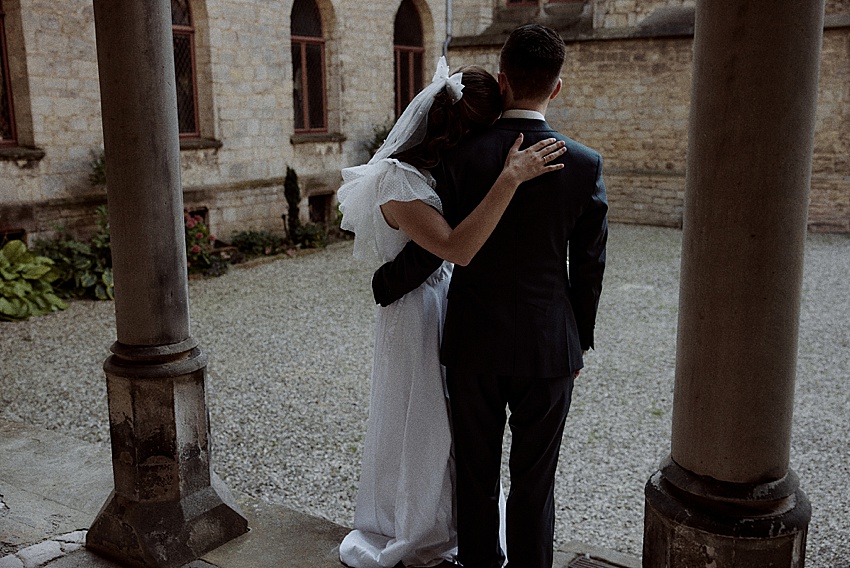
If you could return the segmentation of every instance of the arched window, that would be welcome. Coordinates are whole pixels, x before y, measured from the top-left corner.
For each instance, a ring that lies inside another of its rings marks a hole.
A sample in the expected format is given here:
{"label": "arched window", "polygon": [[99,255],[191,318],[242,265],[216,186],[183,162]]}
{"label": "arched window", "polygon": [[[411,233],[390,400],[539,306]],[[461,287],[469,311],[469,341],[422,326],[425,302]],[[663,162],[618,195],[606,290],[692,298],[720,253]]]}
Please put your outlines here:
{"label": "arched window", "polygon": [[291,44],[293,71],[294,126],[296,132],[327,132],[325,69],[325,43],[321,15],[315,0],[295,0],[291,15]]}
{"label": "arched window", "polygon": [[194,29],[189,0],[171,0],[172,26],[178,112],[179,133],[181,137],[200,137],[199,128],[194,43]]}
{"label": "arched window", "polygon": [[0,0],[0,145],[12,145],[16,144],[16,135],[11,90],[11,84],[8,63],[8,54],[5,36],[5,15],[2,0]]}
{"label": "arched window", "polygon": [[423,65],[424,47],[424,38],[422,25],[419,13],[412,0],[403,0],[396,14],[394,30],[395,87],[396,97],[396,117],[400,116],[413,97],[423,88],[424,69]]}

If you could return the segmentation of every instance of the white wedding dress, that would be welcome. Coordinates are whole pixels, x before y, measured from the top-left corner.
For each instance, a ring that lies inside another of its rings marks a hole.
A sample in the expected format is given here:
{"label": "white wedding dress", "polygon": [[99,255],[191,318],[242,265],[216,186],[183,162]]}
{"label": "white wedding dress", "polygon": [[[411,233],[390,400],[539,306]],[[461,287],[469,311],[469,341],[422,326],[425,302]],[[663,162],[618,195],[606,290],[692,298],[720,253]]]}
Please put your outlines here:
{"label": "white wedding dress", "polygon": [[[353,568],[393,568],[400,562],[408,566],[433,566],[456,555],[456,536],[453,500],[454,473],[451,432],[444,383],[444,371],[439,360],[439,348],[452,265],[444,264],[421,286],[391,305],[377,310],[370,405],[353,529],[340,544],[340,560]],[[403,231],[391,228],[384,219],[379,206],[391,200],[401,201],[422,200],[442,213],[442,206],[430,175],[398,160],[386,158],[373,164],[343,170],[344,183],[338,193],[343,218],[340,226],[355,233],[354,255],[377,267],[395,257],[410,239]]]}

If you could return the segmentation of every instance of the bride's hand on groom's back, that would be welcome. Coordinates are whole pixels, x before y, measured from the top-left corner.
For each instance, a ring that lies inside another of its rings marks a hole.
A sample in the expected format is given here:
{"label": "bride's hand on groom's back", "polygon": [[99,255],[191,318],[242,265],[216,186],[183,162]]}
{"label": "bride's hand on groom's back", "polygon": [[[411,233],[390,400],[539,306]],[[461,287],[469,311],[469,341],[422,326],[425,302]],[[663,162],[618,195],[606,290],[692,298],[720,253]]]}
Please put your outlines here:
{"label": "bride's hand on groom's back", "polygon": [[565,164],[559,163],[551,163],[566,152],[565,143],[554,138],[548,138],[540,141],[523,150],[519,149],[523,140],[523,135],[521,132],[510,150],[506,159],[502,174],[509,177],[518,185],[540,175],[563,168]]}

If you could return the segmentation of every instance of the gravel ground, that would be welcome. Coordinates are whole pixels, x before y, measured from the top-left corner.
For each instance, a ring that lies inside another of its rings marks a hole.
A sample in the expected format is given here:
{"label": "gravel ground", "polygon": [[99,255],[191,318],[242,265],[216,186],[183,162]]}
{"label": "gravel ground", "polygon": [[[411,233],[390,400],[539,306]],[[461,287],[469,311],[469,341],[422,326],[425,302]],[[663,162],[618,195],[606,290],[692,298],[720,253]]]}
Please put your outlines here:
{"label": "gravel ground", "polygon": [[[351,258],[351,243],[339,243],[321,252],[235,270],[218,279],[190,282],[193,333],[210,357],[208,395],[214,440],[215,468],[231,488],[345,524],[351,524],[368,403],[374,311],[369,288],[369,271]],[[608,268],[597,328],[597,348],[577,384],[563,444],[556,491],[558,544],[578,540],[638,556],[641,550],[644,483],[669,450],[681,235],[677,230],[617,225],[611,231]],[[850,437],[846,428],[850,398],[850,237],[831,235],[808,236],[791,462],[814,506],[807,551],[808,566],[819,568],[850,568]],[[54,429],[94,443],[108,444],[105,382],[101,366],[115,337],[113,305],[105,302],[75,302],[65,312],[20,323],[0,323],[0,417]]]}

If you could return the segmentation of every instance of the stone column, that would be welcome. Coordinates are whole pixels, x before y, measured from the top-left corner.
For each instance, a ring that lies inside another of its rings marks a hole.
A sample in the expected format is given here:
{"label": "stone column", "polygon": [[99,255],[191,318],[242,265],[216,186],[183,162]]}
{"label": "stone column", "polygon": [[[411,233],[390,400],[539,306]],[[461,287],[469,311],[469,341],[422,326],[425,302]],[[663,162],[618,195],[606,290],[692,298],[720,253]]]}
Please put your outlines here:
{"label": "stone column", "polygon": [[247,523],[227,490],[211,469],[208,415],[205,398],[206,357],[190,334],[175,80],[169,0],[94,0],[105,152],[108,175],[108,200],[114,273],[117,340],[104,366],[106,372],[115,488],[88,532],[86,546],[130,566],[177,567],[247,531]]}
{"label": "stone column", "polygon": [[646,484],[644,567],[803,567],[810,506],[789,463],[789,454],[803,260],[824,7],[823,2],[774,2],[770,0],[740,0],[736,2],[697,2],[683,241],[677,357],[671,454]]}

